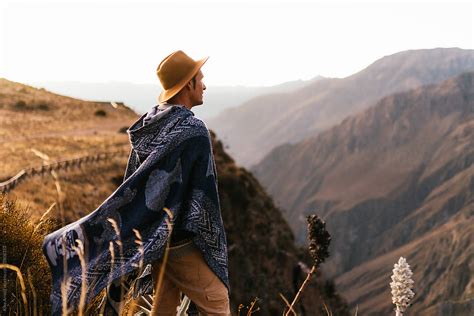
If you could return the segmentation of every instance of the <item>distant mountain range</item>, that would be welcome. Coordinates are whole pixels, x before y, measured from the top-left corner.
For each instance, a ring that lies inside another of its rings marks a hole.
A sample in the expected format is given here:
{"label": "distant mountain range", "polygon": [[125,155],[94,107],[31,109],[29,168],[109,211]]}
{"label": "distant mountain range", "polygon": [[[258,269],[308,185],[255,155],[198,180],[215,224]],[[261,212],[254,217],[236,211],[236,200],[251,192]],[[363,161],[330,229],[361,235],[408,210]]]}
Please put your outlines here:
{"label": "distant mountain range", "polygon": [[362,315],[387,315],[391,313],[390,290],[388,286],[391,269],[400,256],[406,257],[414,272],[416,298],[410,312],[417,315],[473,315],[463,312],[473,306],[474,280],[474,156],[474,72],[468,72],[439,83],[387,96],[368,109],[313,137],[294,144],[286,144],[273,149],[252,171],[283,210],[300,243],[305,241],[304,215],[316,212],[325,218],[333,238],[330,262],[324,266],[324,272],[336,277],[337,285],[352,306],[358,305]]}
{"label": "distant mountain range", "polygon": [[258,96],[237,107],[226,110],[216,117],[210,120],[208,125],[217,132],[228,147],[229,152],[239,164],[249,167],[258,162],[275,147],[287,143],[295,143],[324,130],[341,121],[348,116],[364,110],[383,97],[398,92],[428,84],[437,83],[464,72],[474,70],[474,50],[465,50],[457,48],[436,48],[438,49],[414,50],[406,51],[381,58],[363,70],[351,76],[341,79],[332,79],[328,78],[316,81],[300,89],[287,93],[282,92]]}
{"label": "distant mountain range", "polygon": [[[73,81],[55,82],[32,82],[32,86],[42,87],[52,92],[67,96],[84,100],[95,101],[108,101],[123,102],[140,114],[147,112],[153,105],[157,104],[157,98],[162,90],[157,78],[157,84],[136,84],[124,82],[92,83],[86,83]],[[316,81],[322,77],[316,77],[307,81],[300,80],[292,81],[273,86],[252,87],[238,86],[209,86],[204,93],[204,104],[193,108],[193,112],[199,117],[206,120],[217,115],[226,109],[237,106],[248,100],[260,95],[278,92],[289,92],[294,91]]]}

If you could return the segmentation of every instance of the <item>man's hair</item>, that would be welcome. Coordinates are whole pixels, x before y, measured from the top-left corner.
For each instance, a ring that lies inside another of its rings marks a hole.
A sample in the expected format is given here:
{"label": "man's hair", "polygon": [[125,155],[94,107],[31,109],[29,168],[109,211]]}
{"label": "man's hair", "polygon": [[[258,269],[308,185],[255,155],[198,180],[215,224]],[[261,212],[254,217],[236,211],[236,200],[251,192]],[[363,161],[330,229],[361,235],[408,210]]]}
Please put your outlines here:
{"label": "man's hair", "polygon": [[[196,84],[196,80],[197,74],[190,80],[192,83],[193,89],[194,89]],[[172,102],[174,101],[172,100],[176,97],[174,96],[167,101]]]}

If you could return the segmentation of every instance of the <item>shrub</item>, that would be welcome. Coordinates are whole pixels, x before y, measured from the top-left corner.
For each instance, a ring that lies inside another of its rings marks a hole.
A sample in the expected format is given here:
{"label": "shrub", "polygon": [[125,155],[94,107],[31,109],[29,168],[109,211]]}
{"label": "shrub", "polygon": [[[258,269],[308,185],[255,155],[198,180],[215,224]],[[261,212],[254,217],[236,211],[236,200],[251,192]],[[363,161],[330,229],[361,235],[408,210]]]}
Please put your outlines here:
{"label": "shrub", "polygon": [[15,103],[14,108],[18,110],[25,110],[27,107],[27,105],[25,101],[21,100],[20,100]]}
{"label": "shrub", "polygon": [[[2,262],[19,268],[23,277],[26,288],[26,298],[30,312],[36,305],[36,310],[45,314],[49,313],[50,308],[49,297],[51,289],[51,277],[50,270],[42,251],[42,244],[44,236],[58,226],[51,220],[45,220],[37,227],[32,223],[28,209],[19,207],[15,201],[8,200],[6,194],[0,192],[0,244],[2,252]],[[7,281],[3,288],[6,289],[2,302],[2,312],[9,314],[26,314],[24,308],[21,297],[21,291],[17,281],[17,276],[15,272],[10,270],[2,270],[2,278]],[[34,298],[36,295],[36,302]]]}
{"label": "shrub", "polygon": [[125,126],[119,129],[119,133],[123,133],[126,134],[128,129],[128,128],[129,127]]}
{"label": "shrub", "polygon": [[45,111],[49,111],[50,109],[48,104],[44,103],[41,103],[36,107],[40,110]]}
{"label": "shrub", "polygon": [[95,116],[99,116],[104,117],[108,114],[103,110],[98,110],[95,112]]}
{"label": "shrub", "polygon": [[123,183],[123,178],[120,174],[119,176],[115,176],[111,178],[111,182],[116,186],[118,187],[119,186]]}

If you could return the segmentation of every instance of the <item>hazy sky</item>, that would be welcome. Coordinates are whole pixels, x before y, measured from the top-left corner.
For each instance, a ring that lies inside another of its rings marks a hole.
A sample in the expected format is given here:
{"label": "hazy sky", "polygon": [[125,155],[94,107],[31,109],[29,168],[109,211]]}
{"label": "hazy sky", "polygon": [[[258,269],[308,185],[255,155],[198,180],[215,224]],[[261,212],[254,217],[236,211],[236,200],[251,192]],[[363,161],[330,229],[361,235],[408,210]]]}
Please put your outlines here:
{"label": "hazy sky", "polygon": [[0,77],[21,82],[74,80],[88,82],[123,81],[138,83],[157,83],[156,67],[163,58],[174,50],[181,49],[195,59],[210,56],[203,69],[206,85],[270,85],[297,79],[308,79],[318,75],[329,77],[346,77],[364,68],[377,59],[403,50],[442,47],[474,48],[474,5],[470,1],[437,3],[407,1],[362,3],[342,1],[319,2],[269,1],[226,2],[174,1],[170,2],[144,1],[38,1],[0,0]]}

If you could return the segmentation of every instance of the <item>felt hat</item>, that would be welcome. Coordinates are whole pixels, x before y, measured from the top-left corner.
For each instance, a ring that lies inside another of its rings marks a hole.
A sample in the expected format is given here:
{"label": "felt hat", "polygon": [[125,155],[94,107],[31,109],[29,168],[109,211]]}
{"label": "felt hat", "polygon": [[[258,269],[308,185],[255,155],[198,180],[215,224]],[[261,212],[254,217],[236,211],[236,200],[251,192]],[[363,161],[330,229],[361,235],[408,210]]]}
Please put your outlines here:
{"label": "felt hat", "polygon": [[161,61],[157,69],[157,75],[161,83],[163,90],[159,96],[159,102],[165,102],[174,96],[197,74],[199,70],[209,57],[204,58],[196,61],[191,58],[182,51],[178,50],[169,55]]}

